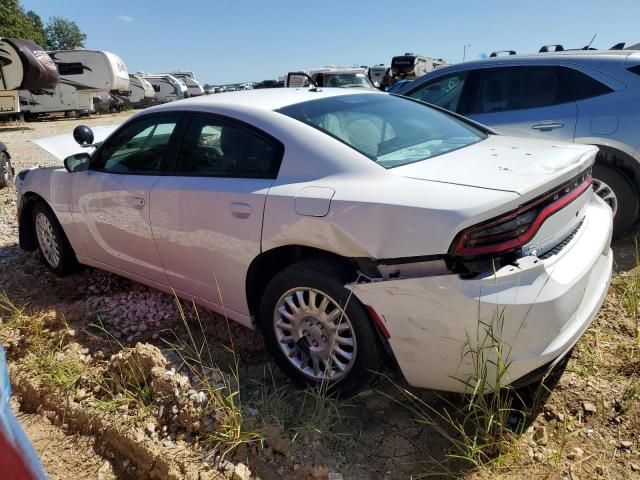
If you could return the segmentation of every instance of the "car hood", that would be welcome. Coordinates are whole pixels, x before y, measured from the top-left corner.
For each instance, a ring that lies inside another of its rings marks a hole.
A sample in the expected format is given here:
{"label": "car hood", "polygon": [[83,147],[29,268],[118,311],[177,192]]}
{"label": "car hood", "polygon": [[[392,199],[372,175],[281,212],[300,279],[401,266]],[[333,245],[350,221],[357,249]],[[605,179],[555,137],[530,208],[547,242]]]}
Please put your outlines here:
{"label": "car hood", "polygon": [[524,196],[540,193],[549,189],[549,185],[555,185],[570,179],[593,164],[594,158],[597,151],[596,147],[557,142],[518,138],[498,135],[489,135],[485,140],[455,151],[421,161],[390,169],[393,173],[404,177],[511,192]]}
{"label": "car hood", "polygon": [[[85,152],[91,153],[94,149],[90,147],[83,147],[78,144],[73,137],[72,131],[65,134],[35,139],[30,141],[49,153],[61,160],[63,160],[67,157],[74,154]],[[99,143],[103,141],[116,129],[121,125],[110,125],[106,126],[91,127],[94,134],[94,143]]]}

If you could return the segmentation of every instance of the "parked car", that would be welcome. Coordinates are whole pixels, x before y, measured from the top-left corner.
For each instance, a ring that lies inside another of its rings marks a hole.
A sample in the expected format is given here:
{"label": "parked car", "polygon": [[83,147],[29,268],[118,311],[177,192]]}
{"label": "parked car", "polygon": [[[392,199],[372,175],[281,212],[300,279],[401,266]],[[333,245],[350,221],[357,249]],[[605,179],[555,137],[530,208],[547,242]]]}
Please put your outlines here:
{"label": "parked car", "polygon": [[[491,127],[504,134],[596,145],[600,148],[593,171],[595,190],[614,210],[614,234],[618,236],[629,230],[638,218],[640,202],[640,138],[637,133],[637,127],[640,123],[640,111],[637,107],[640,97],[640,52],[624,50],[588,51],[549,52],[530,55],[510,55],[463,63],[439,69],[403,86],[397,93],[421,100],[458,113]],[[550,50],[543,46],[542,51]]]}
{"label": "parked car", "polygon": [[7,187],[12,183],[14,176],[14,169],[11,163],[11,158],[8,152],[4,143],[0,142],[0,188]]}
{"label": "parked car", "polygon": [[12,410],[10,403],[11,390],[5,352],[0,344],[0,478],[7,479],[34,480],[46,480],[47,476],[34,450]]}
{"label": "parked car", "polygon": [[79,263],[105,269],[204,305],[248,327],[261,329],[268,347],[282,369],[298,383],[329,384],[347,393],[362,387],[380,370],[387,348],[411,385],[459,392],[474,374],[473,360],[463,353],[478,346],[476,332],[482,325],[504,320],[500,331],[510,350],[506,380],[530,383],[543,367],[565,355],[589,326],[606,295],[612,267],[610,208],[592,192],[591,168],[597,151],[596,147],[505,137],[458,116],[410,99],[363,89],[302,89],[257,90],[184,100],[138,112],[101,143],[90,156],[86,146],[97,140],[87,126],[76,130],[80,153],[65,158],[65,168],[43,168],[21,171],[17,177],[20,246],[26,250],[40,249],[44,263],[58,275],[73,273]]}

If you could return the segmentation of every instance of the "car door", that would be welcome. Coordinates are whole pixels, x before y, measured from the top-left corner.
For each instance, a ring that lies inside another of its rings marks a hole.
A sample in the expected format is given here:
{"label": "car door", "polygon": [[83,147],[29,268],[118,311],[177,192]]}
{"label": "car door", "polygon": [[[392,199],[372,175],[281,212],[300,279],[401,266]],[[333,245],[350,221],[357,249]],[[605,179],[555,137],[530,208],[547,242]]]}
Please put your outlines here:
{"label": "car door", "polygon": [[165,272],[154,244],[150,221],[150,189],[172,165],[175,149],[172,142],[178,134],[180,115],[148,115],[138,120],[130,122],[114,133],[93,155],[90,170],[73,174],[72,193],[73,217],[89,257],[95,263],[164,285],[168,284]]}
{"label": "car door", "polygon": [[478,77],[473,80],[476,86],[474,99],[470,101],[468,109],[462,113],[474,120],[493,128],[501,134],[545,139],[573,141],[577,118],[577,106],[564,81],[558,74],[556,66],[506,66],[484,69],[473,72]]}
{"label": "car door", "polygon": [[212,304],[222,304],[232,312],[248,315],[246,296],[246,274],[249,264],[260,252],[263,212],[267,193],[277,174],[283,151],[282,144],[266,134],[233,119],[205,114],[192,114],[178,152],[174,174],[160,179],[151,189],[151,222],[157,247],[172,287],[178,292]]}

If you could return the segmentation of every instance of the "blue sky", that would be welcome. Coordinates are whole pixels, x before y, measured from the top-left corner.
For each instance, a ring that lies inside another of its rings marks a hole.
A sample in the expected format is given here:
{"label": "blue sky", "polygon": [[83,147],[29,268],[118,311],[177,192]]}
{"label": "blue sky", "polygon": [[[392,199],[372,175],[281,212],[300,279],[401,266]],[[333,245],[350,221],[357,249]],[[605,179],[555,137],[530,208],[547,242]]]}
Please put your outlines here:
{"label": "blue sky", "polygon": [[536,51],[543,44],[560,43],[568,47],[582,47],[598,32],[594,47],[607,48],[621,40],[631,44],[639,42],[640,1],[636,0],[558,0],[512,1],[502,0],[433,2],[425,0],[386,1],[236,0],[141,1],[127,0],[22,0],[23,7],[37,12],[46,21],[49,16],[62,16],[76,21],[87,36],[86,47],[112,51],[122,57],[131,73],[137,71],[157,72],[181,69],[194,71],[203,83],[219,84],[275,78],[291,70],[329,65],[371,65],[390,62],[392,56],[411,51],[455,62],[462,61],[463,46],[468,43],[467,60],[493,50],[514,49],[520,52]]}

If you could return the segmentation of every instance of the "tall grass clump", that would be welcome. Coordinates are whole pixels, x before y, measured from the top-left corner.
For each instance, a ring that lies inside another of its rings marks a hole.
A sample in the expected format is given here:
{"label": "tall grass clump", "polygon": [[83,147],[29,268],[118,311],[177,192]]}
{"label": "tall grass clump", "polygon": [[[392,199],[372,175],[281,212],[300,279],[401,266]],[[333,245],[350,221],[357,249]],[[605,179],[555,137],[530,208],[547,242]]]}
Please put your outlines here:
{"label": "tall grass clump", "polygon": [[[228,317],[223,315],[227,328],[230,346],[224,347],[232,356],[232,364],[222,368],[217,365],[197,308],[193,303],[194,321],[190,324],[181,302],[176,296],[176,303],[181,321],[186,333],[186,338],[176,333],[174,341],[167,341],[168,347],[177,354],[198,389],[206,393],[208,400],[207,409],[215,413],[217,425],[211,432],[206,434],[202,444],[209,450],[217,451],[220,458],[224,458],[243,445],[262,444],[264,437],[263,431],[255,426],[251,420],[246,418],[240,388],[239,357],[234,344]],[[214,274],[215,282],[223,311],[224,303],[217,279]]]}

